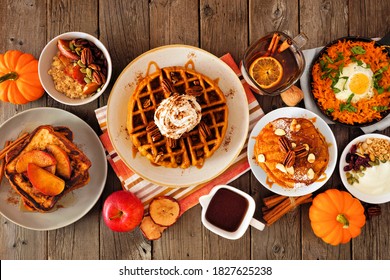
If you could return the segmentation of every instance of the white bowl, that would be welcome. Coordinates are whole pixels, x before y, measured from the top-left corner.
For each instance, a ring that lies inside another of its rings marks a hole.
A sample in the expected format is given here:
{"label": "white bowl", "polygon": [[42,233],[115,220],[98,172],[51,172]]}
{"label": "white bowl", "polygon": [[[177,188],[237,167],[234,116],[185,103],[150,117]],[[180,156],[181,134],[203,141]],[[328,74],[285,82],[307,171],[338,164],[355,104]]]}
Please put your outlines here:
{"label": "white bowl", "polygon": [[[385,203],[390,201],[390,188],[387,189],[387,192],[378,194],[374,194],[367,192],[365,192],[353,185],[349,184],[347,180],[346,173],[343,168],[347,165],[346,158],[347,153],[348,153],[353,145],[359,142],[363,142],[368,138],[377,138],[386,139],[390,142],[390,137],[380,134],[373,133],[369,134],[362,135],[354,139],[346,146],[341,155],[339,166],[339,171],[341,179],[343,184],[350,193],[355,197],[360,200],[368,203],[377,204]],[[384,176],[384,174],[378,174],[378,178]]]}
{"label": "white bowl", "polygon": [[[96,99],[105,92],[108,86],[111,78],[112,70],[112,62],[108,51],[101,41],[100,41],[95,37],[89,34],[82,32],[68,32],[59,35],[51,40],[44,48],[40,56],[38,64],[38,70],[39,76],[41,83],[45,90],[52,98],[61,103],[68,105],[74,106],[83,105],[88,103]],[[52,77],[47,73],[51,67],[53,57],[57,54],[58,50],[57,45],[58,39],[70,40],[76,38],[81,38],[86,39],[95,44],[103,53],[107,61],[107,75],[106,82],[102,89],[98,92],[94,94],[89,97],[82,99],[73,99],[68,97],[64,94],[56,90],[54,84]]]}

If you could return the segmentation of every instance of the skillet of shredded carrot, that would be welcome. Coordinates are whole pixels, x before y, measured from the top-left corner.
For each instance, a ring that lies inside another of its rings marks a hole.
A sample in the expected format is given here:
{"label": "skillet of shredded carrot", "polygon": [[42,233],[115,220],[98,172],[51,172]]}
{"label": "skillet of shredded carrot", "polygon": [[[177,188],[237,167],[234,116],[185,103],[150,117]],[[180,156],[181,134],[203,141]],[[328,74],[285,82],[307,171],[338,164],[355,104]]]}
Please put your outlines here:
{"label": "skillet of shredded carrot", "polygon": [[[375,46],[375,41],[369,42],[348,40],[344,39],[338,41],[334,44],[328,47],[325,52],[321,55],[312,67],[312,91],[315,100],[322,111],[335,121],[350,125],[364,125],[381,120],[390,110],[390,60],[384,46]],[[371,69],[374,74],[373,79],[373,90],[374,94],[371,99],[362,99],[355,103],[348,101],[344,102],[336,98],[334,89],[332,87],[339,77],[341,69],[353,62],[366,63]]]}

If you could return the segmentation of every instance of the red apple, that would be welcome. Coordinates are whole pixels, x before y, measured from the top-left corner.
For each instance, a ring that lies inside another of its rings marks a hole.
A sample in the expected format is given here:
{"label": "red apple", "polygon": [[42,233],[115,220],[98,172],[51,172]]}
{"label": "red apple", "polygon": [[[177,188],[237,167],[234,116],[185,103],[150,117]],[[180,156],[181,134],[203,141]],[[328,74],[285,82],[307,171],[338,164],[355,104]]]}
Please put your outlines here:
{"label": "red apple", "polygon": [[122,190],[114,192],[107,197],[104,203],[102,215],[105,222],[108,227],[112,230],[118,232],[127,232],[133,230],[140,225],[144,215],[144,207],[140,199],[134,194],[129,191]]}

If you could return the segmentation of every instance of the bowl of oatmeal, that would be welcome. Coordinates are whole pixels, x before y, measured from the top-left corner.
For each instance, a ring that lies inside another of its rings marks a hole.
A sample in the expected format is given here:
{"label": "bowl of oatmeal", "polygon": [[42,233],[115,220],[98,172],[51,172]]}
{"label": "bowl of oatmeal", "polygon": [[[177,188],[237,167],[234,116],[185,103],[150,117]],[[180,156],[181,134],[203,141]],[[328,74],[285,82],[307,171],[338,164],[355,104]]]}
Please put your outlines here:
{"label": "bowl of oatmeal", "polygon": [[101,41],[89,34],[82,32],[68,32],[59,35],[51,40],[44,48],[40,56],[38,66],[38,71],[40,80],[45,90],[52,98],[61,103],[73,106],[84,105],[96,99],[104,93],[108,86],[112,75],[112,62],[108,51]]}

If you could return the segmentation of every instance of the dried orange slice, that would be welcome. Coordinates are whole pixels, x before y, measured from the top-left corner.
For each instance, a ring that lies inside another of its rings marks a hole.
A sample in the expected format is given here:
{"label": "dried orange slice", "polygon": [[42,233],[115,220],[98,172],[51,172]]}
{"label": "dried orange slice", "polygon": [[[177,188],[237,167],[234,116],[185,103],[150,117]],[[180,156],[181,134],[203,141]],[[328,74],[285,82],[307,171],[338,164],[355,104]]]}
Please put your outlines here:
{"label": "dried orange slice", "polygon": [[249,73],[252,78],[257,82],[259,86],[265,89],[271,88],[277,85],[281,81],[283,74],[283,68],[279,61],[272,57],[259,57],[252,63],[249,69]]}

